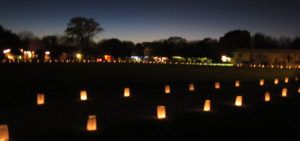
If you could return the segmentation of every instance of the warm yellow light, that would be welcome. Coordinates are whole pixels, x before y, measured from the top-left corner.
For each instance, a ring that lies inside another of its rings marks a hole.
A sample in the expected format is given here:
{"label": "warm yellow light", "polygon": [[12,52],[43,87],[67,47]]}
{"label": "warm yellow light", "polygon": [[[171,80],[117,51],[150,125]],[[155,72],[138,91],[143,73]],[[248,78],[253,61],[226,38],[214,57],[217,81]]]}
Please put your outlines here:
{"label": "warm yellow light", "polygon": [[124,91],[124,97],[130,97],[130,88],[125,88]]}
{"label": "warm yellow light", "polygon": [[300,93],[300,88],[299,86],[297,92]]}
{"label": "warm yellow light", "polygon": [[45,95],[43,94],[37,94],[37,105],[43,105],[45,102]]}
{"label": "warm yellow light", "polygon": [[296,83],[298,80],[299,82],[299,79],[297,75],[295,78]]}
{"label": "warm yellow light", "polygon": [[83,101],[87,100],[87,91],[85,90],[81,90],[80,93],[80,97],[81,101]]}
{"label": "warm yellow light", "polygon": [[97,122],[96,115],[89,115],[88,117],[87,126],[86,127],[87,131],[96,131],[97,129]]}
{"label": "warm yellow light", "polygon": [[82,54],[78,53],[77,52],[76,57],[79,61],[80,60],[82,59]]}
{"label": "warm yellow light", "polygon": [[240,81],[238,80],[236,81],[235,82],[235,87],[239,87],[240,85]]}
{"label": "warm yellow light", "polygon": [[10,53],[6,53],[6,57],[10,60],[13,60],[13,62],[15,58],[13,57],[15,56]]}
{"label": "warm yellow light", "polygon": [[287,77],[286,76],[284,82],[287,83],[289,82],[289,78]]}
{"label": "warm yellow light", "polygon": [[286,97],[287,95],[287,88],[283,88],[282,91],[282,97]]}
{"label": "warm yellow light", "polygon": [[221,58],[222,62],[230,62],[231,60],[231,58],[226,56],[227,55],[222,55]]}
{"label": "warm yellow light", "polygon": [[113,61],[112,60],[112,56],[110,55],[104,55],[104,59],[109,62]]}
{"label": "warm yellow light", "polygon": [[168,94],[171,92],[170,87],[170,85],[166,85],[165,88],[165,93]]}
{"label": "warm yellow light", "polygon": [[220,89],[220,82],[215,82],[215,89]]}
{"label": "warm yellow light", "polygon": [[206,98],[203,110],[207,112],[210,111],[211,105],[211,100],[207,99]]}
{"label": "warm yellow light", "polygon": [[264,79],[260,79],[260,81],[259,85],[262,86],[264,85]]}
{"label": "warm yellow light", "polygon": [[270,94],[271,93],[267,92],[265,94],[265,101],[268,102],[270,101],[271,97],[270,98]]}
{"label": "warm yellow light", "polygon": [[6,124],[1,124],[0,127],[0,141],[9,141],[9,134],[8,125]]}
{"label": "warm yellow light", "polygon": [[189,91],[194,91],[195,90],[194,85],[195,84],[189,84]]}
{"label": "warm yellow light", "polygon": [[30,59],[34,57],[35,52],[33,51],[24,51],[24,58],[26,58]]}
{"label": "warm yellow light", "polygon": [[242,96],[236,96],[235,105],[236,106],[241,107],[242,105]]}
{"label": "warm yellow light", "polygon": [[165,119],[166,117],[166,110],[165,106],[157,106],[157,118],[160,119]]}
{"label": "warm yellow light", "polygon": [[274,83],[276,86],[279,82],[279,79],[277,78],[274,79]]}

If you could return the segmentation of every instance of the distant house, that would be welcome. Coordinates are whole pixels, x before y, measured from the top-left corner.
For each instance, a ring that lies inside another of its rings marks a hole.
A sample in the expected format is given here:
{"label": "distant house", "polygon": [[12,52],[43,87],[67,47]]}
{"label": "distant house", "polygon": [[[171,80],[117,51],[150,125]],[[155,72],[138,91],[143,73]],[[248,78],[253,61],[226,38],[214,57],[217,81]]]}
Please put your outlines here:
{"label": "distant house", "polygon": [[300,64],[300,50],[294,49],[238,49],[231,53],[233,53],[233,58],[232,60],[234,64],[241,64],[239,63],[246,64],[256,64],[275,65],[291,65]]}

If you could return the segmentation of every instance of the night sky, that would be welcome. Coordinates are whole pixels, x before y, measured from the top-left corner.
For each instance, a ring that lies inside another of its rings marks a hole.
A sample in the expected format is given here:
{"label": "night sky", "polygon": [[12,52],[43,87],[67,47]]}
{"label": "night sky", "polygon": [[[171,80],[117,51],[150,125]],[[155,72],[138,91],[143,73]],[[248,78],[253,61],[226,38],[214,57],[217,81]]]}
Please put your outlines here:
{"label": "night sky", "polygon": [[286,36],[293,37],[300,36],[300,4],[299,0],[0,0],[0,24],[5,28],[17,33],[24,30],[30,31],[39,36],[58,34],[62,36],[68,22],[72,17],[79,16],[83,16],[89,18],[94,18],[103,27],[105,31],[99,35],[98,39],[109,38],[118,38],[122,40],[130,40],[135,42],[156,40],[173,36],[179,36],[187,38],[189,40],[202,39],[206,37],[218,38],[228,31],[236,29],[244,29],[249,30],[252,34],[256,32],[261,32],[275,37]]}

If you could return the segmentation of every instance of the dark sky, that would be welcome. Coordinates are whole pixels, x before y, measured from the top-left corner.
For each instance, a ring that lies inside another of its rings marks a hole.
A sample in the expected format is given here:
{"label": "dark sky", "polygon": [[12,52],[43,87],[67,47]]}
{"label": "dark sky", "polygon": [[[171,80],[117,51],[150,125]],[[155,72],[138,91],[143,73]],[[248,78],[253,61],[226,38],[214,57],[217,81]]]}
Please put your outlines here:
{"label": "dark sky", "polygon": [[170,36],[182,36],[189,40],[202,39],[206,37],[218,38],[228,31],[236,29],[248,29],[252,34],[256,32],[262,32],[275,37],[286,36],[293,37],[300,36],[300,0],[0,0],[0,24],[14,32],[19,32],[24,30],[31,31],[39,36],[57,34],[62,35],[67,23],[72,17],[81,16],[93,18],[101,24],[106,31],[99,35],[99,39],[116,37],[125,40],[131,40],[135,42],[144,41],[150,41],[169,37]]}

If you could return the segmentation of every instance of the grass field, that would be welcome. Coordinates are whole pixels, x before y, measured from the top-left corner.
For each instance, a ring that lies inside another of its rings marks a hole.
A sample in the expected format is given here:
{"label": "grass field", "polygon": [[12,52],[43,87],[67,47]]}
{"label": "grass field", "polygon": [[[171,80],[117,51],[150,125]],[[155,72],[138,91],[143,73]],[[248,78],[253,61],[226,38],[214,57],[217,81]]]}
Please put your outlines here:
{"label": "grass field", "polygon": [[[31,140],[131,140],[211,140],[299,140],[298,130],[299,124],[298,116],[300,112],[300,96],[297,92],[299,83],[294,81],[294,76],[300,76],[297,69],[287,69],[220,67],[210,67],[187,65],[134,64],[0,64],[0,76],[1,80],[0,93],[0,124],[8,124],[11,141]],[[91,133],[85,130],[87,119],[90,114],[96,114],[99,130]],[[166,105],[167,119],[163,120],[156,120],[156,109],[157,105]],[[45,106],[36,106],[36,93],[45,93]],[[204,99],[212,99],[212,112],[202,112]],[[243,107],[238,107],[233,106],[236,95],[243,95]],[[88,100],[84,102],[79,100],[79,90],[87,90]],[[125,87],[130,87],[131,97],[123,98],[123,91]],[[264,94],[268,90],[271,94],[271,103],[264,102]],[[281,97],[281,88],[288,88],[288,94],[286,98]],[[171,94],[164,94],[164,88],[167,84],[171,86]],[[221,90],[215,90],[213,84],[218,80],[221,84]],[[188,91],[189,83],[195,83],[195,92]],[[240,80],[241,87],[237,88],[233,87],[235,80]],[[265,78],[265,86],[259,86],[260,78]],[[274,77],[281,80],[277,86],[273,84]],[[287,84],[283,83],[284,77],[289,77],[291,81]]]}

